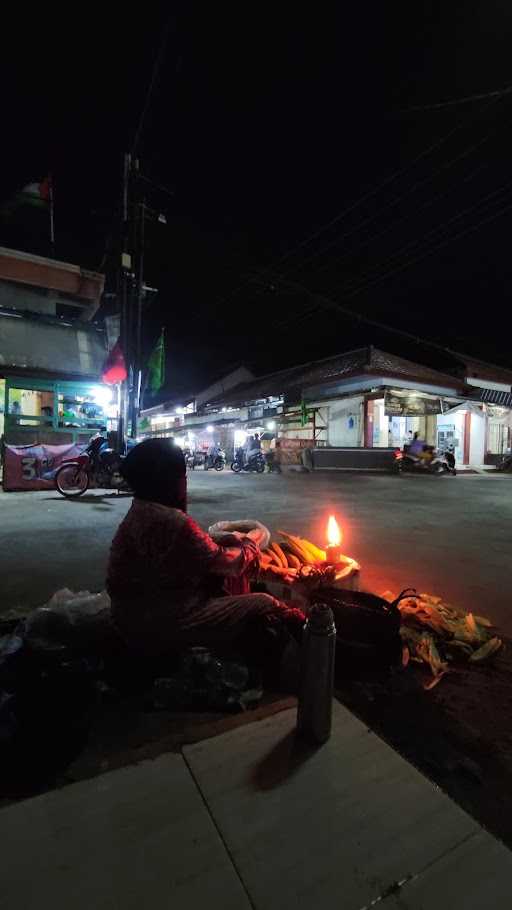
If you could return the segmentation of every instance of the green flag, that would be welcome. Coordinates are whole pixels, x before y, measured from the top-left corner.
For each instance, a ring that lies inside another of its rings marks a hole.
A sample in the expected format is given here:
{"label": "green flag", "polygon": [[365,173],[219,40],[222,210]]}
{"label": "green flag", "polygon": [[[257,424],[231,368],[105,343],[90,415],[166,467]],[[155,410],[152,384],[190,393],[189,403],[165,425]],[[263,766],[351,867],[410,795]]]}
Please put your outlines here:
{"label": "green flag", "polygon": [[165,355],[164,330],[163,328],[157,343],[150,356],[148,363],[148,383],[149,387],[152,392],[158,392],[163,386],[165,379]]}
{"label": "green flag", "polygon": [[308,424],[309,418],[309,414],[308,409],[303,398],[301,401],[301,426],[304,427]]}

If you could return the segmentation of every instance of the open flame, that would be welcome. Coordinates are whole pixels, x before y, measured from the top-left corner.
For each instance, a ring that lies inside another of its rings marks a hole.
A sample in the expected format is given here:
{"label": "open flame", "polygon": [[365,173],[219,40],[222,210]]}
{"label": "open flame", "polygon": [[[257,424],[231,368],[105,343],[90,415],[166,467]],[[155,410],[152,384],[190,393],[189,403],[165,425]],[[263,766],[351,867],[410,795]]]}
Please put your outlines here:
{"label": "open flame", "polygon": [[327,538],[329,546],[339,546],[342,541],[342,532],[340,527],[334,515],[331,515],[328,520],[327,529]]}

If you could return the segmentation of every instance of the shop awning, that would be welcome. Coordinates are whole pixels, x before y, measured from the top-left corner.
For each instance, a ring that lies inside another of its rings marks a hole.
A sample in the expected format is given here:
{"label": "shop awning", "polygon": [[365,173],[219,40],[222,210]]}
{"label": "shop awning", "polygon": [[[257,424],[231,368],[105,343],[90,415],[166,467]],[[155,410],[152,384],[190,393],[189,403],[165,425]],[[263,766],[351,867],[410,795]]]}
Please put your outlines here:
{"label": "shop awning", "polygon": [[512,408],[512,392],[507,392],[499,390],[489,389],[477,389],[478,395],[477,400],[490,404],[499,405],[497,406]]}

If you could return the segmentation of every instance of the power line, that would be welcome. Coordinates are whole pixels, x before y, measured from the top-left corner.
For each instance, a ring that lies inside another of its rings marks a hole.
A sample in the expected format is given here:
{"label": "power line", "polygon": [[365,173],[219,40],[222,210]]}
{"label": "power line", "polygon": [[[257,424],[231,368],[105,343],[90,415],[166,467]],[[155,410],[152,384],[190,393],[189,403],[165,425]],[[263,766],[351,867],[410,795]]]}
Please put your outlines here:
{"label": "power line", "polygon": [[145,101],[140,114],[138,124],[136,129],[131,151],[132,157],[136,156],[137,151],[140,140],[145,124],[146,117],[150,106],[154,89],[164,57],[171,25],[174,20],[174,13],[171,13],[168,17],[165,25],[162,34],[159,50],[155,59],[150,80],[146,94]]}
{"label": "power line", "polygon": [[436,110],[459,105],[471,103],[483,100],[502,97],[512,93],[512,86],[508,86],[502,89],[484,93],[475,94],[463,97],[440,102],[413,106],[397,111],[396,114],[405,114],[419,111]]}
{"label": "power line", "polygon": [[[318,258],[333,247],[352,236],[362,228],[374,221],[387,211],[395,207],[414,193],[433,180],[442,173],[448,170],[460,161],[466,158],[488,141],[501,127],[489,132],[477,142],[465,147],[460,153],[442,165],[431,174],[414,184],[410,188],[375,212],[345,233],[336,237],[319,250],[314,252],[304,259],[298,266],[292,267],[291,271],[295,269],[300,270],[305,265]],[[329,267],[328,262],[324,268]]]}
{"label": "power line", "polygon": [[[474,211],[501,194],[506,193],[512,186],[512,179],[496,189],[486,194],[473,204],[461,210],[440,225],[436,225],[420,237],[411,240],[387,257],[376,264],[376,268],[378,269],[391,263],[403,253],[412,247],[423,244],[427,238],[439,232],[466,215]],[[370,276],[373,269],[368,272],[355,278],[348,284],[357,285],[360,280]],[[341,283],[336,289],[346,286]]]}
{"label": "power line", "polygon": [[[318,268],[317,272],[323,272],[330,267],[333,263],[340,263],[352,258],[363,249],[381,237],[389,233],[390,229],[394,229],[409,220],[420,212],[432,206],[437,202],[448,197],[453,192],[454,188],[452,185],[447,191],[438,194],[428,199],[413,211],[395,220],[379,231],[369,236],[341,256],[327,262]],[[481,171],[483,166],[479,166],[470,174],[461,180],[461,184],[467,184]]]}
{"label": "power line", "polygon": [[[437,139],[415,156],[411,162],[395,171],[377,186],[365,193],[338,213],[331,219],[276,259],[259,270],[259,274],[272,271],[276,267],[280,265],[332,227],[380,192],[396,180],[405,175],[417,164],[439,148],[461,129],[465,125],[465,121],[460,121],[445,134]],[[249,285],[254,282],[255,278],[247,278],[228,293],[216,299],[216,304],[220,305],[227,302]],[[475,117],[484,112],[499,99],[492,99],[490,104],[474,115]]]}
{"label": "power line", "polygon": [[[312,291],[303,285],[286,279],[280,279],[276,277],[275,281],[296,290],[300,294],[313,298],[317,303],[310,311],[303,314],[302,318],[307,319],[324,309],[334,310],[352,320],[412,339],[421,340],[413,334],[393,327],[381,322],[359,314],[340,303],[323,294]],[[414,264],[422,260],[450,243],[474,232],[484,225],[490,223],[512,209],[512,201],[505,206],[475,224],[464,229],[437,244],[421,254],[410,259],[370,281],[365,282],[344,295],[344,299],[349,300]],[[284,328],[293,322],[298,322],[295,315],[293,319],[275,326],[275,328]]]}
{"label": "power line", "polygon": [[[512,185],[512,181],[508,181],[496,189],[486,194],[470,206],[463,209],[441,224],[435,226],[423,235],[412,240],[396,250],[389,256],[383,259],[372,268],[356,277],[347,283],[338,284],[328,293],[334,293],[342,290],[345,296],[350,294],[360,286],[363,291],[368,282],[380,277],[372,273],[384,266],[393,265],[394,261],[406,251],[412,247],[417,246],[421,249],[425,242],[430,236],[446,229],[449,225],[484,205],[495,197],[506,192]],[[291,282],[285,282],[286,274],[276,274],[273,280],[278,283],[291,287]],[[318,311],[317,306],[314,310],[308,311],[306,315]],[[339,257],[339,261],[343,261],[347,256]],[[452,239],[456,239],[459,234],[454,234]],[[281,327],[280,322],[276,327]]]}

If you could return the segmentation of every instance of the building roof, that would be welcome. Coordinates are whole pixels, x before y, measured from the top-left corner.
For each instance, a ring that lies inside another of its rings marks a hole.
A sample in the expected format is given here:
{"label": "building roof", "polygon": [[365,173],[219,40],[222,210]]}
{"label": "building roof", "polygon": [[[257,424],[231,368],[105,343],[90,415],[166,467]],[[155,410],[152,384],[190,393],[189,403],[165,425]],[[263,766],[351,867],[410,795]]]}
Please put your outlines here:
{"label": "building roof", "polygon": [[242,406],[265,398],[285,396],[289,402],[299,401],[305,391],[309,388],[332,384],[349,377],[364,374],[379,376],[383,375],[398,379],[446,386],[463,385],[452,375],[441,372],[380,350],[372,346],[367,346],[318,361],[314,361],[266,375],[249,382],[243,383],[228,392],[213,399],[207,403],[206,407],[229,406]]}
{"label": "building roof", "polygon": [[97,310],[104,287],[105,277],[99,273],[83,269],[79,266],[21,251],[0,247],[0,280],[54,291],[60,294],[64,303],[66,298],[74,299],[84,310],[84,318],[89,321]]}
{"label": "building roof", "polygon": [[512,369],[507,368],[489,363],[467,355],[450,352],[465,367],[465,377],[482,379],[507,384],[512,386]]}
{"label": "building roof", "polygon": [[503,407],[512,408],[512,393],[499,390],[475,388],[473,398],[476,400]]}

